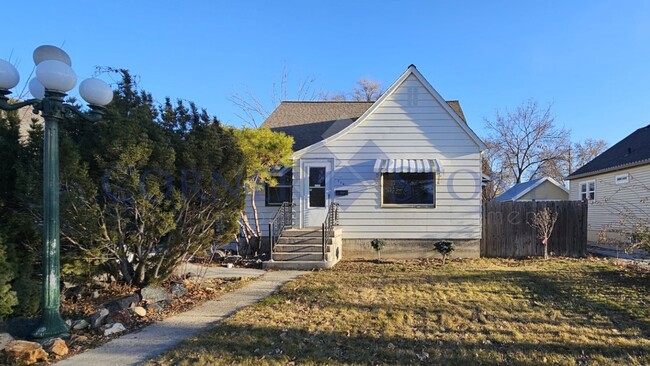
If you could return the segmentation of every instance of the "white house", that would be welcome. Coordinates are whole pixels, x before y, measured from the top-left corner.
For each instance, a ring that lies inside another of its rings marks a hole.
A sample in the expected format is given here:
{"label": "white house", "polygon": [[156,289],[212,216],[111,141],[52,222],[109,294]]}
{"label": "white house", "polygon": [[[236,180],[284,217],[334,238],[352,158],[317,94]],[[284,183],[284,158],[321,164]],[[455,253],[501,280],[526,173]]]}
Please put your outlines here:
{"label": "white house", "polygon": [[637,130],[571,174],[567,178],[570,182],[570,200],[588,200],[589,204],[588,215],[588,241],[596,241],[606,233],[609,239],[628,241],[626,236],[612,235],[619,231],[630,233],[638,225],[650,226],[650,124]]}
{"label": "white house", "polygon": [[456,256],[478,257],[481,232],[481,153],[487,148],[469,126],[457,101],[445,101],[413,64],[374,102],[323,101],[319,102],[283,102],[261,126],[286,133],[295,139],[292,169],[285,168],[280,173],[279,184],[256,196],[262,222],[268,222],[275,214],[283,201],[292,201],[293,228],[320,228],[333,201],[339,205],[339,234],[346,256],[375,256],[369,244],[373,238],[385,239],[388,245],[382,252],[382,257],[424,257],[433,255],[433,241],[444,239],[454,240],[457,245]]}

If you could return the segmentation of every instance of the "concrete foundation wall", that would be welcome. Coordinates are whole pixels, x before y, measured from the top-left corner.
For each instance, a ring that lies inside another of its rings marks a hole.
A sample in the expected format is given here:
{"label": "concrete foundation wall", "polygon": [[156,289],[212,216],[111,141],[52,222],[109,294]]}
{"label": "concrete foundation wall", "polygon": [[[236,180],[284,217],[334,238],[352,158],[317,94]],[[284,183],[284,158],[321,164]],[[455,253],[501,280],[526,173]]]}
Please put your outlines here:
{"label": "concrete foundation wall", "polygon": [[[443,239],[388,239],[384,248],[381,252],[381,258],[394,259],[442,258],[434,248],[434,243]],[[345,253],[345,257],[349,259],[356,258],[364,258],[373,259],[377,258],[377,253],[372,247],[370,243],[372,239],[343,239],[343,249]],[[480,240],[473,239],[467,240],[452,240],[455,245],[455,251],[451,253],[450,258],[480,258]]]}

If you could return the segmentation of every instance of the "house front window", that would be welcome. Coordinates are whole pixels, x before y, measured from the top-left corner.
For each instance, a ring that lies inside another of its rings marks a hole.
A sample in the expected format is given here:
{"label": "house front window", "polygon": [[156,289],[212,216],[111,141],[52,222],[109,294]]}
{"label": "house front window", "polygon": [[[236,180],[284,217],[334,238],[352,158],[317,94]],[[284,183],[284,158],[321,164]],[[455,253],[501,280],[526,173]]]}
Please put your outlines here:
{"label": "house front window", "polygon": [[595,182],[596,181],[592,180],[591,181],[581,182],[580,185],[580,196],[581,200],[594,200],[595,198]]}
{"label": "house front window", "polygon": [[266,185],[265,194],[265,200],[266,206],[280,206],[284,202],[292,203],[292,170],[288,169],[283,175],[276,177],[277,181],[277,185],[274,186]]}
{"label": "house front window", "polygon": [[381,205],[384,207],[405,207],[424,206],[435,207],[435,181],[434,179],[435,173],[431,172],[427,173],[381,173]]}

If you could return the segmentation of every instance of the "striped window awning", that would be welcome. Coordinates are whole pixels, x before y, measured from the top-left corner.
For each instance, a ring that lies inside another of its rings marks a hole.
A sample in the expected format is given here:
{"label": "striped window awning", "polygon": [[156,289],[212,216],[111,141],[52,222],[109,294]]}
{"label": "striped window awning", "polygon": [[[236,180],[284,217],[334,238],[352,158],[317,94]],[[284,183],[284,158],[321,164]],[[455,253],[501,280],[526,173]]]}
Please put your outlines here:
{"label": "striped window awning", "polygon": [[432,172],[437,173],[442,173],[442,169],[439,163],[436,159],[377,159],[374,166],[374,173],[428,173]]}

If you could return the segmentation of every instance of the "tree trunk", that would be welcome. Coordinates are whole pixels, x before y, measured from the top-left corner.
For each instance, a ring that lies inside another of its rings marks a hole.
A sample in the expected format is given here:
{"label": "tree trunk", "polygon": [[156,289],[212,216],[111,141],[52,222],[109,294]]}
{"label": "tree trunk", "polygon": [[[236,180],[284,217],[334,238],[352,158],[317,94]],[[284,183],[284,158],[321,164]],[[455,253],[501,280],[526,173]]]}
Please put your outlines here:
{"label": "tree trunk", "polygon": [[255,190],[253,190],[251,194],[251,205],[253,212],[254,221],[255,227],[255,231],[256,243],[254,251],[254,255],[257,255],[259,250],[260,250],[261,236],[261,231],[259,221],[259,216],[257,208],[255,201]]}
{"label": "tree trunk", "polygon": [[244,239],[247,246],[247,253],[244,254],[250,254],[250,250],[252,253],[251,238],[254,232],[249,222],[248,217],[244,211],[241,212],[242,227],[244,234]]}
{"label": "tree trunk", "polygon": [[120,271],[126,282],[127,283],[132,284],[133,282],[133,275],[132,277],[133,270],[132,266],[128,261],[127,257],[125,256],[121,256],[120,260],[119,258],[120,264]]}
{"label": "tree trunk", "polygon": [[146,267],[145,262],[140,262],[137,267],[136,272],[135,281],[136,279],[136,285],[143,285],[145,284],[146,274],[146,270],[145,272]]}
{"label": "tree trunk", "polygon": [[544,237],[542,241],[542,243],[544,247],[544,258],[545,260],[548,259],[548,237]]}

